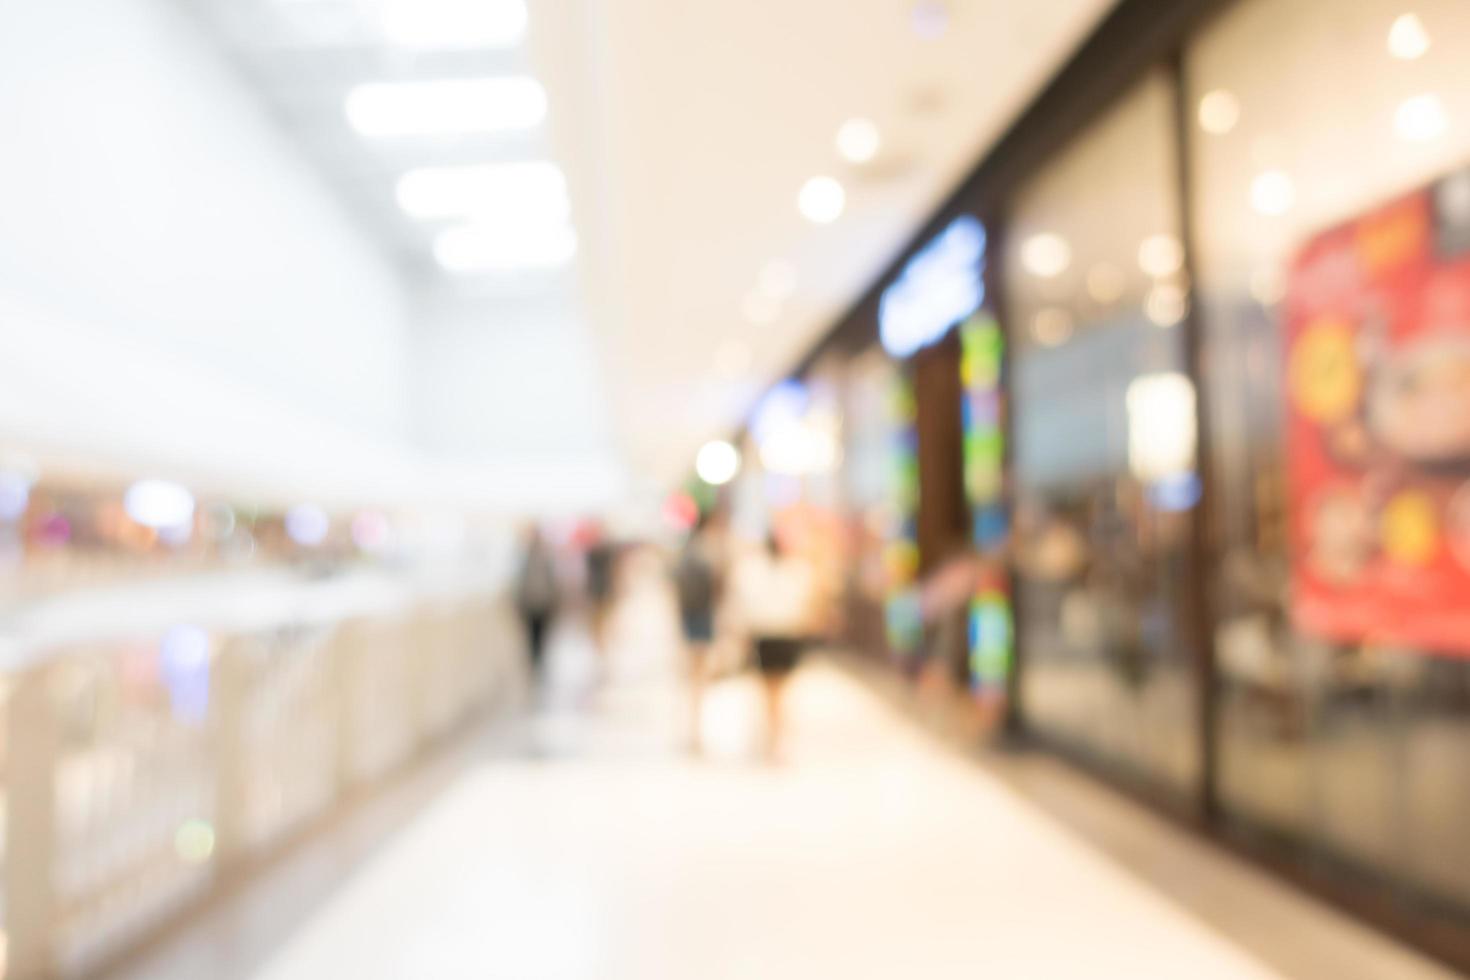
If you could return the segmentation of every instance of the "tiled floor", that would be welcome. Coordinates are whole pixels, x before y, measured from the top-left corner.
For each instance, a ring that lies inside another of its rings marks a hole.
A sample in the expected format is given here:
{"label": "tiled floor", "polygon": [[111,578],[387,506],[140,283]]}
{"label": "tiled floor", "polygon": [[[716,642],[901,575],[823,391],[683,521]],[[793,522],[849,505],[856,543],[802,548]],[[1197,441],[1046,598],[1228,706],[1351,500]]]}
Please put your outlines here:
{"label": "tiled floor", "polygon": [[[848,675],[824,662],[809,663],[794,682],[792,759],[777,769],[749,761],[759,704],[748,679],[724,681],[712,691],[705,715],[709,754],[696,760],[679,750],[684,712],[658,594],[637,595],[615,627],[615,656],[603,665],[567,630],[554,658],[552,691],[538,712],[497,727],[438,767],[377,802],[240,893],[126,975],[164,980],[254,980],[541,978],[1020,978],[1429,978],[1449,974],[1058,769],[982,767],[940,747]],[[1137,873],[1149,861],[1168,866],[1163,877]]]}

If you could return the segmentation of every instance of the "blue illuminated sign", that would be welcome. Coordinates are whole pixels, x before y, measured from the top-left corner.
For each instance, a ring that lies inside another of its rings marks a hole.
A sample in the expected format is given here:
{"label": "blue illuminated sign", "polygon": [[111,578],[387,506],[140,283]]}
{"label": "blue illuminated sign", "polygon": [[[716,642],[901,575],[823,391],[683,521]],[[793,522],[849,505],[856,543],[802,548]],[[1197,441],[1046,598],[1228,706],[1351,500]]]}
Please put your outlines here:
{"label": "blue illuminated sign", "polygon": [[879,315],[880,342],[894,357],[905,358],[942,338],[949,329],[978,310],[984,301],[985,291],[983,278],[987,237],[983,224],[972,216],[965,215],[956,219],[907,263],[898,277],[881,295]]}

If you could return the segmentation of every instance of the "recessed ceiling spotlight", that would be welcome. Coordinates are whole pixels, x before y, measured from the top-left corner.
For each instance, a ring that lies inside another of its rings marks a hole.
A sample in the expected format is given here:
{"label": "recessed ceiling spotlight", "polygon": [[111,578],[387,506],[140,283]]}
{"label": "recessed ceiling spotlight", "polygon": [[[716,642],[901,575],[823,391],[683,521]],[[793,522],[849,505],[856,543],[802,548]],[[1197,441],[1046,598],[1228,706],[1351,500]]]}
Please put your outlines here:
{"label": "recessed ceiling spotlight", "polygon": [[1400,138],[1412,142],[1423,142],[1435,139],[1447,131],[1449,124],[1448,116],[1441,100],[1434,93],[1425,93],[1410,98],[1401,103],[1395,113],[1395,129]]}
{"label": "recessed ceiling spotlight", "polygon": [[1388,50],[1393,57],[1402,60],[1415,60],[1423,56],[1431,45],[1430,37],[1421,19],[1414,13],[1406,13],[1395,19],[1390,28],[1387,40]]}
{"label": "recessed ceiling spotlight", "polygon": [[948,29],[950,18],[949,6],[941,0],[918,0],[911,9],[910,19],[913,32],[925,40],[936,40],[942,38]]}
{"label": "recessed ceiling spotlight", "polygon": [[727,441],[717,440],[706,443],[699,451],[696,458],[696,472],[700,479],[710,485],[719,486],[730,482],[739,472],[741,461],[739,450]]}
{"label": "recessed ceiling spotlight", "polygon": [[347,119],[360,134],[371,137],[438,136],[493,132],[534,128],[544,120],[547,108],[546,92],[536,80],[526,76],[365,83],[350,89],[345,104]]}
{"label": "recessed ceiling spotlight", "polygon": [[881,146],[881,136],[877,126],[871,119],[857,117],[849,119],[842,124],[837,133],[836,144],[839,153],[843,159],[852,164],[863,164],[869,162],[875,158]]}
{"label": "recessed ceiling spotlight", "polygon": [[1278,216],[1284,214],[1291,209],[1295,202],[1295,187],[1290,177],[1284,172],[1277,170],[1267,170],[1257,175],[1251,183],[1250,194],[1252,206],[1259,213],[1269,216]]}
{"label": "recessed ceiling spotlight", "polygon": [[845,207],[845,191],[840,182],[830,176],[815,176],[804,183],[798,195],[798,207],[803,216],[814,223],[823,224],[831,223],[841,216]]}

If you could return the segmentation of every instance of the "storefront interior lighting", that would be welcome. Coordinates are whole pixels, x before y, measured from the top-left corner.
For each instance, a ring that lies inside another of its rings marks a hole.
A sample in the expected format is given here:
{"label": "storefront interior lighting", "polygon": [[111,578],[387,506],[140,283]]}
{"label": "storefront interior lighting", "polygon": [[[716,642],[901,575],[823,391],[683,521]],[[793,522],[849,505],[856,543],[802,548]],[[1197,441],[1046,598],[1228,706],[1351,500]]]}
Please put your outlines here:
{"label": "storefront interior lighting", "polygon": [[565,224],[532,229],[505,228],[491,223],[463,225],[447,229],[439,234],[434,245],[435,256],[442,268],[454,273],[500,272],[555,269],[566,266],[576,255],[578,241],[572,228]]}
{"label": "storefront interior lighting", "polygon": [[1125,399],[1128,428],[1128,455],[1130,471],[1142,482],[1149,484],[1192,472],[1195,460],[1197,424],[1194,386],[1187,376],[1177,371],[1139,375],[1127,387]]}
{"label": "storefront interior lighting", "polygon": [[1448,116],[1441,100],[1434,93],[1425,93],[1409,98],[1399,105],[1395,113],[1394,122],[1397,135],[1404,140],[1412,142],[1426,142],[1440,137],[1448,130],[1449,124]]}
{"label": "storefront interior lighting", "polygon": [[876,157],[881,147],[881,135],[876,124],[871,119],[856,117],[845,121],[838,130],[836,138],[837,149],[842,158],[848,162],[857,165],[868,163]]}
{"label": "storefront interior lighting", "polygon": [[894,357],[905,358],[942,338],[948,330],[968,317],[981,307],[985,298],[984,275],[987,241],[984,225],[974,216],[961,215],[910,259],[894,282],[882,292],[879,307],[879,337],[883,348]]}
{"label": "storefront interior lighting", "polygon": [[1042,278],[1053,278],[1060,275],[1067,270],[1071,262],[1071,249],[1066,239],[1056,233],[1043,232],[1031,236],[1021,245],[1021,260],[1024,267],[1035,276]]}
{"label": "storefront interior lighting", "polygon": [[1065,309],[1058,307],[1047,307],[1038,311],[1033,319],[1032,332],[1037,342],[1048,347],[1058,346],[1066,342],[1073,335],[1074,323],[1072,315]]}
{"label": "storefront interior lighting", "polygon": [[362,135],[378,138],[444,136],[529,129],[541,124],[548,110],[545,91],[537,81],[527,76],[364,83],[349,91],[344,107],[350,124]]}
{"label": "storefront interior lighting", "polygon": [[314,548],[322,544],[326,539],[330,530],[330,518],[320,506],[310,503],[294,505],[285,513],[284,524],[287,535],[293,542],[304,547]]}
{"label": "storefront interior lighting", "polygon": [[525,0],[382,0],[380,17],[384,38],[395,46],[418,49],[482,48],[501,49],[515,47],[524,39],[528,18]]}
{"label": "storefront interior lighting", "polygon": [[145,479],[134,483],[126,491],[124,497],[124,510],[135,523],[159,531],[177,530],[189,527],[193,521],[195,509],[194,495],[185,487],[172,481],[157,479]]}
{"label": "storefront interior lighting", "polygon": [[425,167],[409,171],[397,181],[396,196],[399,204],[408,215],[421,219],[464,217],[484,217],[503,225],[530,222],[560,222],[569,219],[570,205],[565,178],[560,168],[549,161],[521,161],[505,163]]}
{"label": "storefront interior lighting", "polygon": [[731,443],[721,440],[716,440],[707,443],[700,449],[696,457],[696,472],[700,479],[713,486],[721,486],[728,483],[738,474],[741,461],[739,451]]}
{"label": "storefront interior lighting", "polygon": [[1268,216],[1281,216],[1292,208],[1295,202],[1295,187],[1290,177],[1280,170],[1269,170],[1257,175],[1251,183],[1250,196],[1252,206],[1258,213]]}
{"label": "storefront interior lighting", "polygon": [[846,196],[843,186],[834,178],[825,175],[812,177],[804,183],[799,192],[797,202],[800,213],[809,221],[819,224],[828,224],[837,220],[842,214],[845,208]]}
{"label": "storefront interior lighting", "polygon": [[0,522],[13,522],[19,520],[25,513],[28,508],[32,481],[28,475],[12,470],[0,469]]}
{"label": "storefront interior lighting", "polygon": [[1239,121],[1240,109],[1238,100],[1233,93],[1223,89],[1217,89],[1206,94],[1201,98],[1198,108],[1198,118],[1201,128],[1214,135],[1224,135],[1233,130]]}
{"label": "storefront interior lighting", "polygon": [[755,441],[761,463],[769,475],[798,476],[832,471],[839,464],[841,457],[838,419],[833,415],[813,406],[811,391],[799,381],[787,380],[770,389],[757,405],[750,422],[751,435]]}
{"label": "storefront interior lighting", "polygon": [[1145,302],[1145,314],[1152,323],[1161,328],[1172,327],[1183,319],[1187,311],[1187,296],[1184,289],[1172,283],[1158,283],[1150,289]]}
{"label": "storefront interior lighting", "polygon": [[1415,60],[1423,56],[1430,47],[1430,37],[1420,17],[1415,13],[1410,12],[1397,17],[1393,22],[1388,33],[1387,44],[1390,55],[1401,60]]}
{"label": "storefront interior lighting", "polygon": [[1140,267],[1145,274],[1156,279],[1165,278],[1179,271],[1183,264],[1184,255],[1182,245],[1177,237],[1166,233],[1156,233],[1145,238],[1140,245],[1137,258]]}

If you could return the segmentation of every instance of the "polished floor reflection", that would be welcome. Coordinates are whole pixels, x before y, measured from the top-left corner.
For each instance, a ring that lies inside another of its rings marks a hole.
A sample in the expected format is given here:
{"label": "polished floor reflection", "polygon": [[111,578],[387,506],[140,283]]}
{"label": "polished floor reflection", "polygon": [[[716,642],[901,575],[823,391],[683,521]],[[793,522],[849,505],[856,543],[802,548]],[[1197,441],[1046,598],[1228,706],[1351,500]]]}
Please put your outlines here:
{"label": "polished floor reflection", "polygon": [[[715,685],[706,710],[707,754],[697,760],[682,749],[685,712],[663,597],[650,589],[634,596],[614,624],[613,655],[602,660],[571,625],[557,637],[548,693],[535,708],[492,729],[287,859],[129,972],[128,977],[293,980],[404,978],[671,978],[952,977],[1099,978],[1440,977],[1448,974],[1072,777],[1039,768],[981,765],[939,745],[852,675],[822,659],[805,666],[793,686],[791,758],[779,768],[753,762],[759,706],[751,680],[736,676]],[[1148,863],[1164,865],[1173,887],[1149,881]]]}

